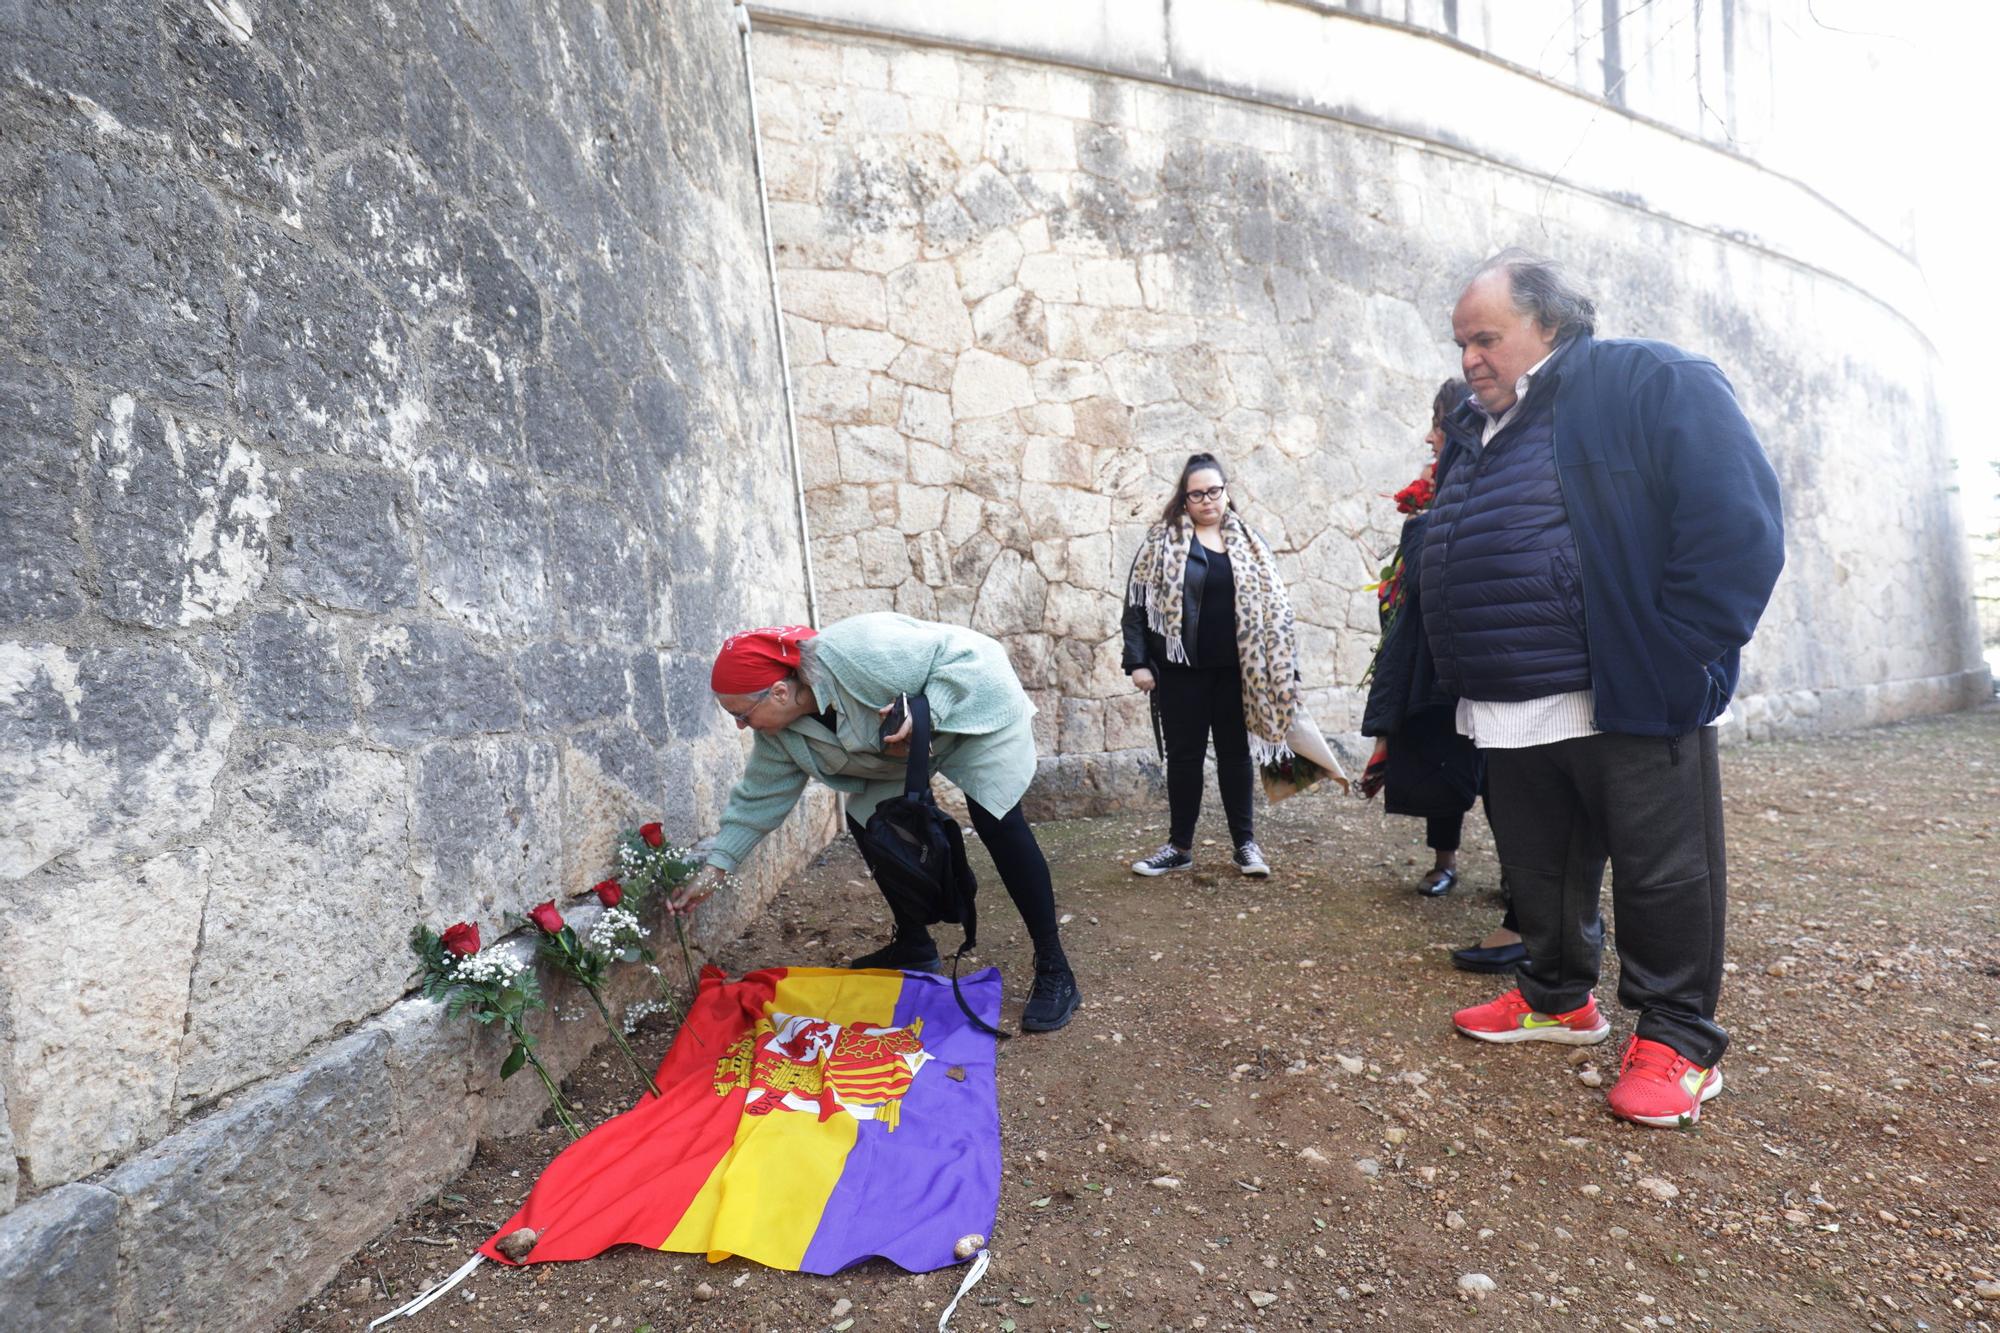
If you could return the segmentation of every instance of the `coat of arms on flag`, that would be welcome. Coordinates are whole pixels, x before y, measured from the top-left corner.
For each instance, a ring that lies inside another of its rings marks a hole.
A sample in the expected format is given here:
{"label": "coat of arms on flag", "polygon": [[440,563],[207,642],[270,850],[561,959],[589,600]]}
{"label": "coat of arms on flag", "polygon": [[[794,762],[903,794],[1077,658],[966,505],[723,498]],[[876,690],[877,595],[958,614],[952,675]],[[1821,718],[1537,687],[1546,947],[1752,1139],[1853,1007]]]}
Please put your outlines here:
{"label": "coat of arms on flag", "polygon": [[[487,1258],[512,1264],[497,1242],[525,1227],[536,1234],[523,1262],[584,1259],[622,1243],[723,1258],[739,1254],[771,1267],[828,1275],[876,1255],[918,1272],[960,1262],[959,1239],[989,1235],[997,1212],[1001,1168],[993,1038],[970,1025],[945,978],[908,972],[769,968],[732,981],[708,967],[691,1011],[656,1077],[662,1093],[599,1126],[554,1159],[519,1210],[480,1250]],[[999,973],[989,968],[959,983],[970,1008],[996,1022],[1002,996]]]}

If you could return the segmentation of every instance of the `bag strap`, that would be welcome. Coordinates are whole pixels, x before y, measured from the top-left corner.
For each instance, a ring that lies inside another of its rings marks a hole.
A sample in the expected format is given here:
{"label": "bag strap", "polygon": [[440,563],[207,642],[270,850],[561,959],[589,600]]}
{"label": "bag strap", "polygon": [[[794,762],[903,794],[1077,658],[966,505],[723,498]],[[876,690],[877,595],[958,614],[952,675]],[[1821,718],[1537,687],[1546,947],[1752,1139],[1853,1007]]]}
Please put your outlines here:
{"label": "bag strap", "polygon": [[1000,1040],[1010,1039],[1014,1033],[990,1025],[972,1010],[962,995],[958,974],[959,965],[968,945],[962,945],[951,958],[951,981],[955,1000],[965,1016],[975,1028]]}
{"label": "bag strap", "polygon": [[905,778],[905,795],[915,796],[930,791],[930,769],[931,721],[928,700],[921,694],[907,696],[907,711],[912,724],[912,732],[908,742],[909,752]]}

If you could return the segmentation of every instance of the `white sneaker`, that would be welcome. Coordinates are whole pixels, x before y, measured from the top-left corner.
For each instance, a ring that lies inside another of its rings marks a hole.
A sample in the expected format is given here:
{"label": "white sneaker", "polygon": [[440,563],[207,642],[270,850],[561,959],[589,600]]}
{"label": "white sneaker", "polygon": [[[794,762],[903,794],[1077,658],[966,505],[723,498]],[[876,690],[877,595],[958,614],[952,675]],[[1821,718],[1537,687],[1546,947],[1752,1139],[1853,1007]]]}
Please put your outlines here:
{"label": "white sneaker", "polygon": [[1192,855],[1169,844],[1162,845],[1154,854],[1131,864],[1132,871],[1143,876],[1156,876],[1178,871],[1191,869],[1195,864]]}

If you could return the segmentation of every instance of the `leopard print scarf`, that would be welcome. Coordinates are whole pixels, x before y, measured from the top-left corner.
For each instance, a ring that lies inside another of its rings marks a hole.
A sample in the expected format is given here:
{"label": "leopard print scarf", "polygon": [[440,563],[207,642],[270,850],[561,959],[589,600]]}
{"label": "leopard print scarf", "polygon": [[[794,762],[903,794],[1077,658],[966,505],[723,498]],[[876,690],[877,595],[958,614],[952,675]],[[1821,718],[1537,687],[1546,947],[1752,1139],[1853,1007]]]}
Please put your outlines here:
{"label": "leopard print scarf", "polygon": [[[1244,718],[1254,761],[1261,765],[1289,755],[1287,735],[1299,711],[1294,614],[1270,548],[1231,510],[1223,518],[1224,547],[1231,561],[1235,585],[1234,605],[1238,664],[1242,678]],[[1183,586],[1194,527],[1185,516],[1172,525],[1157,524],[1147,532],[1133,563],[1126,601],[1145,609],[1149,628],[1165,640],[1170,661],[1185,665]]]}

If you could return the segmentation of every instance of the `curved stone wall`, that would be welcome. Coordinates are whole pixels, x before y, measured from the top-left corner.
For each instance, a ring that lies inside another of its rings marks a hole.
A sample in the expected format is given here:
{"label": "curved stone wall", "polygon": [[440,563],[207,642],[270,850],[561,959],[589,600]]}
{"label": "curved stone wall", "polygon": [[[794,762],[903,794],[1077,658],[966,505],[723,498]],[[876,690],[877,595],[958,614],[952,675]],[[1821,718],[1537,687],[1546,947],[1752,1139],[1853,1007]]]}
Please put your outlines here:
{"label": "curved stone wall", "polygon": [[[1004,638],[1041,709],[1039,808],[1072,812],[1151,800],[1152,740],[1142,701],[1120,673],[1116,624],[1129,557],[1189,451],[1215,448],[1234,466],[1234,497],[1279,551],[1299,613],[1308,699],[1330,731],[1357,724],[1358,686],[1377,636],[1371,585],[1399,521],[1385,497],[1416,473],[1431,392],[1457,365],[1447,314],[1458,274],[1512,242],[1567,256],[1600,294],[1603,332],[1664,338],[1712,355],[1732,378],[1787,487],[1791,562],[1747,663],[1735,734],[1871,722],[1967,702],[1986,689],[1935,398],[1932,348],[1897,303],[1917,289],[1909,260],[1801,184],[1422,34],[1279,0],[1071,8],[1068,28],[898,0],[827,0],[760,12],[756,64],[820,583],[828,616],[884,607],[964,622]],[[1608,118],[1610,145],[1586,139],[1553,184],[1567,132]],[[1477,85],[1487,118],[1454,125],[1440,111],[1469,101],[1452,77]],[[1347,83],[1317,84],[1336,54]]]}
{"label": "curved stone wall", "polygon": [[[726,627],[804,617],[804,575],[740,41],[727,7],[703,3],[113,3],[0,7],[0,418],[8,479],[0,489],[0,1213],[0,1327],[255,1327],[310,1293],[356,1245],[465,1162],[481,1132],[512,1132],[539,1114],[530,1079],[497,1086],[495,1048],[405,995],[412,925],[473,919],[494,939],[506,914],[602,878],[617,830],[663,816],[678,838],[708,832],[739,762],[739,738],[708,698],[706,664]],[[830,837],[830,802],[817,801],[705,929],[730,934],[768,880]],[[545,1056],[566,1070],[602,1027],[547,1025]]]}

